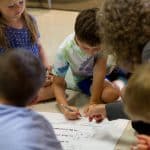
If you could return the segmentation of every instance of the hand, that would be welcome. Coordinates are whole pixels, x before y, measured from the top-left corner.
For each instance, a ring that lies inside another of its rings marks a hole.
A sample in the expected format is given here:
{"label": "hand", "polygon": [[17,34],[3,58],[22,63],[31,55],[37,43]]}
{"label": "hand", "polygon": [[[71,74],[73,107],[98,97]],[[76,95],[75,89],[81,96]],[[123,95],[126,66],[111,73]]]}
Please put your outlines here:
{"label": "hand", "polygon": [[87,114],[88,118],[89,116],[89,121],[92,121],[93,119],[97,121],[95,122],[101,122],[105,117],[106,119],[106,113],[105,104],[97,104],[99,105],[94,105],[92,108],[91,106]]}
{"label": "hand", "polygon": [[54,77],[51,72],[52,68],[50,65],[47,69],[46,74],[46,81],[45,79],[44,87],[50,86],[53,82]]}
{"label": "hand", "polygon": [[50,86],[53,82],[54,76],[55,75],[50,74],[46,76],[46,78],[45,82],[43,86],[46,87]]}
{"label": "hand", "polygon": [[46,66],[46,70],[48,70],[50,72],[52,72],[52,68],[54,68],[50,65],[48,65]]}
{"label": "hand", "polygon": [[75,107],[73,106],[63,105],[62,104],[61,109],[67,119],[72,120],[74,120],[79,119],[81,115],[78,109]]}
{"label": "hand", "polygon": [[150,150],[150,136],[142,135],[138,135],[137,138],[137,144],[133,146],[132,146],[131,150]]}
{"label": "hand", "polygon": [[89,112],[93,109],[94,106],[96,106],[96,104],[89,104],[89,105],[85,107],[84,112],[85,116],[89,117],[87,116],[89,116]]}

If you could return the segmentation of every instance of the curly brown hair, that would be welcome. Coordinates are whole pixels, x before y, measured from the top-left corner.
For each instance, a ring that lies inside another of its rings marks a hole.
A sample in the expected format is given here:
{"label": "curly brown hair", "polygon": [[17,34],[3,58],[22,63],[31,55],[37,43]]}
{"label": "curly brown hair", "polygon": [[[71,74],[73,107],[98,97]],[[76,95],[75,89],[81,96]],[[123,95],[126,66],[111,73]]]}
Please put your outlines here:
{"label": "curly brown hair", "polygon": [[150,41],[150,1],[148,0],[104,0],[106,1],[103,3],[102,10],[98,13],[97,18],[99,23],[100,21],[101,29],[101,35],[103,38],[103,44],[104,48],[108,50],[109,54],[112,53],[116,55],[117,61],[119,64],[123,64],[127,65],[128,64],[132,69],[135,64],[140,64],[141,62],[141,55],[143,48],[148,41]]}

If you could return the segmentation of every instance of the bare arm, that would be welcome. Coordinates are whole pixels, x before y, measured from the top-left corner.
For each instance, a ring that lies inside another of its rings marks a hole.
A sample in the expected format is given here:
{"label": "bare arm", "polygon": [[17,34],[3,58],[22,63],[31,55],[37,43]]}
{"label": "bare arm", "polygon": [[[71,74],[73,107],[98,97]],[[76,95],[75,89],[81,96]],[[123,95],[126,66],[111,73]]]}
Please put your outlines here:
{"label": "bare arm", "polygon": [[65,93],[66,85],[65,79],[62,77],[55,76],[54,79],[54,93],[56,97],[56,99],[59,105],[60,104],[68,105]]}
{"label": "bare arm", "polygon": [[70,106],[68,104],[65,93],[66,85],[66,83],[64,79],[65,78],[59,77],[56,76],[54,79],[54,93],[56,97],[57,102],[59,105],[61,111],[63,112],[67,119],[74,120],[79,118],[80,116],[79,110],[76,107]]}
{"label": "bare arm", "polygon": [[98,59],[94,67],[93,76],[93,80],[91,90],[90,104],[95,104],[100,103],[100,100],[102,93],[104,85],[104,81],[106,73],[106,61],[108,61],[104,58],[99,58],[101,59]]}
{"label": "bare arm", "polygon": [[44,66],[46,67],[44,68],[50,69],[50,64],[49,66],[48,61],[43,47],[41,43],[40,39],[38,39],[38,42],[37,42],[39,50],[39,56],[41,60],[42,61]]}

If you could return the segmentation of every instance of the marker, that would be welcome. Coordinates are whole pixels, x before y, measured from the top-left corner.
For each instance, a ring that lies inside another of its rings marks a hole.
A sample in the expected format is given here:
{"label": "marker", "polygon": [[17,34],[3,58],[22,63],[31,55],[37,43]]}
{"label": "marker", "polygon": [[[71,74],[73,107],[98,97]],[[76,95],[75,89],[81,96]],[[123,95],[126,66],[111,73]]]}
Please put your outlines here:
{"label": "marker", "polygon": [[[66,105],[62,104],[59,105],[61,106],[67,110],[71,112],[74,112],[74,110],[73,110]],[[81,118],[82,117],[80,113],[77,113],[77,116],[78,114]]]}
{"label": "marker", "polygon": [[66,105],[62,104],[60,104],[61,106],[71,112],[75,112],[73,110]]}

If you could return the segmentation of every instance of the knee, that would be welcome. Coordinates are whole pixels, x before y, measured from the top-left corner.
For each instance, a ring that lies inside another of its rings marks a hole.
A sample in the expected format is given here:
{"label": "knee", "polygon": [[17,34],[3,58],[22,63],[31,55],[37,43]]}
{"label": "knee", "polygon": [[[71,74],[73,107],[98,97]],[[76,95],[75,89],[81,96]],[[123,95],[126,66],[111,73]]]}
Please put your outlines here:
{"label": "knee", "polygon": [[116,88],[110,87],[106,87],[103,91],[102,95],[102,99],[105,103],[109,103],[114,101],[118,99],[120,95],[120,90]]}

